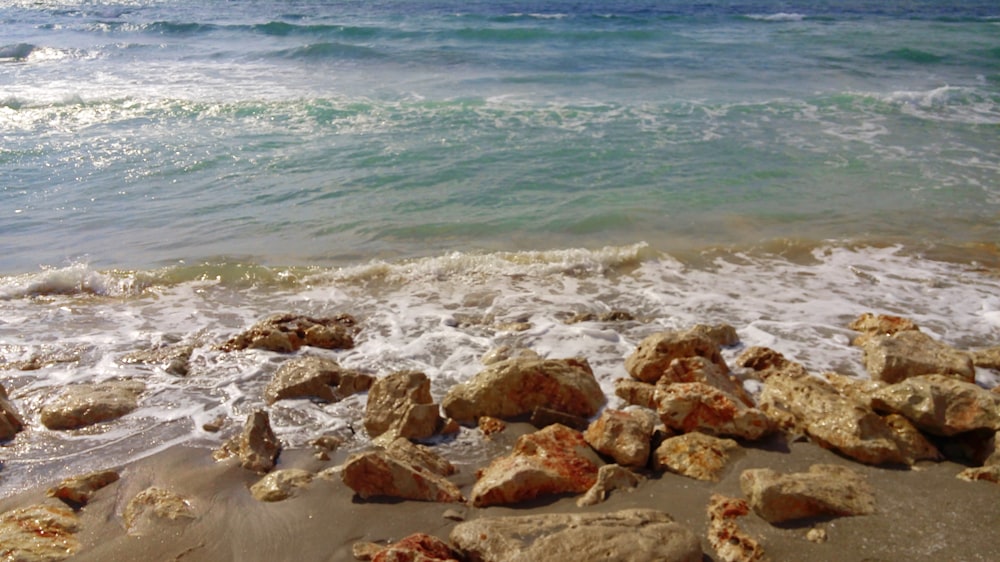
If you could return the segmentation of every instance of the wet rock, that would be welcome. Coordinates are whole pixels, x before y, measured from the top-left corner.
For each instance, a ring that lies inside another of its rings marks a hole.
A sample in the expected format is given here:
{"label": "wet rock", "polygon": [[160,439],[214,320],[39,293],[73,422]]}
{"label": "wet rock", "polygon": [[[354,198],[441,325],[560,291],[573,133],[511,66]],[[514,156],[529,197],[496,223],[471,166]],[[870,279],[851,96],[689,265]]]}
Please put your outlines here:
{"label": "wet rock", "polygon": [[745,500],[723,496],[719,494],[713,494],[710,498],[707,510],[709,519],[708,536],[709,543],[716,552],[719,562],[763,562],[768,560],[760,543],[749,535],[739,526],[737,519],[749,514],[749,506]]}
{"label": "wet rock", "polygon": [[175,521],[192,519],[196,517],[192,503],[183,497],[171,491],[157,487],[149,487],[139,493],[129,501],[124,510],[123,517],[127,533],[133,536],[143,535],[149,528],[156,526],[164,520]]}
{"label": "wet rock", "polygon": [[586,493],[577,500],[577,505],[583,507],[597,504],[603,502],[612,491],[619,489],[632,490],[644,481],[644,477],[625,467],[615,464],[607,464],[599,468],[596,482]]}
{"label": "wet rock", "polygon": [[850,324],[848,328],[862,333],[852,343],[856,346],[862,347],[872,337],[892,335],[904,331],[919,331],[917,324],[909,319],[897,316],[881,314],[877,315],[867,312],[862,314]]}
{"label": "wet rock", "polygon": [[488,351],[480,360],[485,365],[491,365],[498,362],[510,359],[541,359],[539,355],[533,350],[521,348],[516,348],[506,345]]}
{"label": "wet rock", "polygon": [[970,352],[973,359],[973,363],[977,367],[1000,370],[1000,346],[993,347]]}
{"label": "wet rock", "polygon": [[80,543],[75,535],[79,530],[79,522],[73,510],[61,505],[50,505],[40,504],[11,510],[0,515],[0,560],[22,562],[52,562],[66,559],[74,555],[80,549]]}
{"label": "wet rock", "polygon": [[104,470],[66,479],[47,491],[47,495],[61,500],[70,506],[76,508],[87,504],[95,492],[119,480],[120,476],[118,472],[113,470]]}
{"label": "wet rock", "polygon": [[598,452],[612,458],[618,465],[638,468],[646,466],[649,460],[651,439],[657,420],[656,416],[651,410],[620,410],[606,409],[587,429],[583,435],[588,444]]}
{"label": "wet rock", "polygon": [[941,374],[950,375],[970,383],[974,381],[975,371],[972,358],[969,354],[955,349],[919,331],[907,330],[890,335],[869,337],[863,344],[865,366],[872,379],[889,383],[896,383],[911,377],[929,374]]}
{"label": "wet rock", "polygon": [[306,356],[287,361],[279,368],[265,389],[264,396],[268,404],[272,404],[278,400],[296,398],[313,398],[328,402],[336,402],[353,394],[369,390],[374,379],[371,375],[345,369],[332,359],[313,356]]}
{"label": "wet rock", "polygon": [[974,467],[963,470],[957,475],[957,478],[971,482],[978,481],[983,481],[995,483],[1000,483],[1000,465],[990,465],[992,466]]}
{"label": "wet rock", "polygon": [[689,333],[700,335],[714,342],[721,347],[730,347],[738,345],[740,341],[739,337],[734,327],[725,323],[720,323],[713,325],[708,325],[700,324],[693,327],[689,330]]}
{"label": "wet rock", "polygon": [[250,492],[255,499],[265,502],[274,502],[284,500],[292,496],[297,488],[304,487],[312,481],[314,475],[308,471],[294,468],[273,471],[269,473],[251,487]]}
{"label": "wet rock", "polygon": [[600,313],[588,312],[583,312],[575,314],[566,320],[566,324],[574,324],[582,322],[617,322],[632,321],[636,319],[630,312],[619,310],[613,310]]}
{"label": "wet rock", "polygon": [[581,433],[561,425],[557,424],[519,438],[509,456],[499,458],[477,473],[478,479],[472,490],[470,500],[474,506],[481,507],[504,504],[513,504],[547,495],[566,493],[584,493],[595,484],[599,467],[604,464],[586,442]]}
{"label": "wet rock", "polygon": [[826,382],[841,395],[863,405],[870,407],[872,395],[878,390],[887,386],[887,383],[829,372],[822,375]]}
{"label": "wet rock", "polygon": [[241,433],[223,445],[213,456],[217,459],[222,459],[234,455],[239,457],[241,466],[246,469],[262,474],[267,472],[273,468],[281,448],[281,444],[271,428],[267,412],[258,410],[248,416]]}
{"label": "wet rock", "polygon": [[823,447],[832,449],[861,462],[869,464],[898,463],[905,462],[893,429],[869,407],[842,395],[826,381],[811,376],[783,375],[772,375],[766,379],[758,400],[759,407],[787,432],[805,434]]}
{"label": "wet rock", "polygon": [[446,459],[434,452],[431,448],[413,443],[406,438],[400,437],[389,443],[385,449],[387,453],[397,459],[416,466],[422,467],[436,474],[443,476],[450,476],[457,472],[456,467]]}
{"label": "wet rock", "polygon": [[912,377],[877,391],[871,399],[876,410],[900,414],[910,420],[920,429],[932,434],[947,436],[970,431],[985,429],[995,431],[1000,429],[1000,396],[971,383],[958,380],[953,377],[936,374]]}
{"label": "wet rock", "polygon": [[120,380],[93,384],[83,384],[69,385],[63,393],[52,402],[41,408],[41,422],[48,428],[54,430],[76,429],[105,421],[115,420],[137,409],[139,396],[145,389],[144,384],[138,381]]}
{"label": "wet rock", "polygon": [[734,396],[703,383],[693,383],[676,383],[658,387],[656,392],[657,410],[661,420],[668,428],[684,432],[699,431],[712,434],[744,438],[755,441],[773,430],[773,423],[762,411],[747,406]]}
{"label": "wet rock", "polygon": [[621,398],[629,404],[644,407],[652,410],[656,410],[656,401],[655,397],[657,388],[655,384],[647,383],[631,379],[618,379],[614,381],[615,391],[615,395]]}
{"label": "wet rock", "polygon": [[836,465],[817,464],[810,467],[808,472],[800,473],[782,474],[770,469],[746,469],[740,476],[741,489],[755,513],[772,524],[817,516],[850,516],[870,514],[875,510],[875,499],[873,491],[862,475],[848,468]]}
{"label": "wet rock", "polygon": [[457,486],[442,475],[422,464],[400,459],[385,450],[375,450],[352,455],[347,460],[340,474],[343,482],[362,498],[383,497],[397,498],[420,501],[447,502],[463,502],[464,498]]}
{"label": "wet rock", "polygon": [[539,429],[558,423],[571,428],[581,431],[587,428],[589,424],[588,419],[580,416],[576,416],[541,406],[533,408],[529,423]]}
{"label": "wet rock", "polygon": [[675,383],[691,383],[696,382],[706,384],[722,391],[737,398],[747,406],[754,406],[753,402],[746,393],[741,383],[704,357],[698,356],[694,357],[686,357],[673,360],[656,383],[658,387],[668,386]]}
{"label": "wet rock", "polygon": [[676,522],[665,512],[647,509],[630,509],[611,513],[546,514],[484,518],[457,524],[450,534],[451,541],[468,560],[499,562],[516,562],[570,560],[577,562],[617,561],[622,562],[643,562],[654,560],[677,562],[700,562],[703,556],[699,539],[691,530]]}
{"label": "wet rock", "polygon": [[738,443],[731,439],[724,439],[696,432],[665,439],[653,454],[652,462],[653,468],[659,471],[668,471],[703,481],[718,481],[730,458],[730,452],[739,449]]}
{"label": "wet rock", "polygon": [[226,424],[228,420],[225,415],[220,414],[210,421],[203,424],[202,427],[203,430],[210,433],[215,433],[221,431]]}
{"label": "wet rock", "polygon": [[531,414],[536,407],[542,406],[576,416],[589,417],[597,413],[606,400],[588,362],[583,359],[509,359],[489,366],[469,380],[450,389],[441,404],[446,414],[460,423],[471,424],[482,415],[506,419]]}
{"label": "wet rock", "polygon": [[372,439],[384,435],[383,440],[388,442],[400,436],[412,439],[423,439],[433,436],[442,423],[438,406],[434,404],[430,392],[430,380],[424,373],[413,371],[402,371],[375,380],[370,388],[365,414],[364,425]]}
{"label": "wet rock", "polygon": [[353,333],[356,329],[356,319],[346,314],[328,318],[320,318],[291,314],[277,314],[269,317],[259,322],[246,331],[238,335],[218,347],[223,351],[231,351],[249,349],[261,349],[271,351],[289,353],[297,350],[304,346],[309,346],[326,349],[349,349],[354,346]]}
{"label": "wet rock", "polygon": [[924,460],[937,461],[943,460],[944,457],[935,445],[928,440],[910,420],[897,414],[890,414],[883,417],[883,419],[893,432],[896,442],[905,461],[911,465],[918,461]]}
{"label": "wet rock", "polygon": [[123,364],[135,364],[160,365],[167,373],[177,376],[183,377],[188,375],[190,371],[190,358],[193,353],[194,345],[176,345],[146,350],[134,351],[123,356],[118,360]]}
{"label": "wet rock", "polygon": [[0,384],[0,442],[6,441],[14,438],[15,435],[22,430],[24,426],[24,422],[13,403],[9,399],[5,390]]}
{"label": "wet rock", "polygon": [[445,541],[423,533],[415,533],[373,553],[370,560],[374,562],[459,562],[459,556]]}
{"label": "wet rock", "polygon": [[499,419],[488,416],[481,416],[478,421],[478,426],[483,435],[488,437],[494,434],[504,431],[506,428],[506,423]]}
{"label": "wet rock", "polygon": [[699,356],[705,358],[715,365],[724,373],[728,373],[729,369],[721,355],[718,344],[696,328],[688,331],[665,331],[654,334],[641,341],[634,352],[625,361],[626,369],[633,378],[643,382],[654,383],[659,380],[674,359]]}
{"label": "wet rock", "polygon": [[735,361],[737,366],[749,369],[753,372],[753,377],[763,381],[774,375],[782,375],[793,378],[810,376],[803,365],[785,358],[783,354],[767,347],[753,346],[744,351]]}

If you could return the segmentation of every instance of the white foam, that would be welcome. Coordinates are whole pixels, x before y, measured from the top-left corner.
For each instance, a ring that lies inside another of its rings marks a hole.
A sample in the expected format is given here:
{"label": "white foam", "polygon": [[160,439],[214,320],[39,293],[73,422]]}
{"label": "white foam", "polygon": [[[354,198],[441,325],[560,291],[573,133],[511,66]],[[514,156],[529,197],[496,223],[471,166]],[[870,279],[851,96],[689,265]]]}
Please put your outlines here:
{"label": "white foam", "polygon": [[778,12],[780,13],[766,14],[752,14],[745,17],[755,20],[773,22],[795,22],[805,20],[806,15],[798,13],[794,13]]}

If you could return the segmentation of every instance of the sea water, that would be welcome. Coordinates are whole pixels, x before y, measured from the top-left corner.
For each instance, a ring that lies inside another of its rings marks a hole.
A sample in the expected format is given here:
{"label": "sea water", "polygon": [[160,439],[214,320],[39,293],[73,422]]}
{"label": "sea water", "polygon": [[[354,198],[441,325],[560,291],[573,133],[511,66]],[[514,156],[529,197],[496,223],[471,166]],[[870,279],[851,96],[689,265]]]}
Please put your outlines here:
{"label": "sea water", "polygon": [[[375,375],[413,368],[429,375],[435,399],[482,368],[482,355],[502,345],[529,348],[546,357],[585,356],[613,403],[613,380],[627,376],[622,362],[644,336],[661,330],[722,321],[735,325],[743,344],[725,352],[729,360],[749,345],[767,345],[817,371],[867,376],[846,324],[865,310],[906,315],[935,337],[963,349],[997,345],[1000,329],[1000,8],[993,1],[562,1],[84,1],[12,0],[0,6],[0,378],[29,427],[0,450],[0,497],[25,485],[128,461],[180,442],[216,447],[223,437],[201,427],[221,415],[237,421],[263,404],[262,389],[286,356],[259,351],[223,353],[213,347],[273,312],[356,315],[362,327],[354,350],[319,353]],[[39,422],[39,409],[70,384],[135,377],[148,385],[137,411],[116,422],[72,432],[47,431]],[[293,399],[267,407],[281,440],[295,447],[326,433],[348,436],[347,449],[365,448],[363,395],[333,405]],[[127,353],[177,344],[195,346],[188,377],[121,360]],[[566,323],[574,313],[627,310],[635,321]],[[474,435],[464,435],[445,447],[473,447]],[[978,381],[992,387],[995,373],[979,370]],[[38,370],[19,369],[33,358],[45,359]]]}

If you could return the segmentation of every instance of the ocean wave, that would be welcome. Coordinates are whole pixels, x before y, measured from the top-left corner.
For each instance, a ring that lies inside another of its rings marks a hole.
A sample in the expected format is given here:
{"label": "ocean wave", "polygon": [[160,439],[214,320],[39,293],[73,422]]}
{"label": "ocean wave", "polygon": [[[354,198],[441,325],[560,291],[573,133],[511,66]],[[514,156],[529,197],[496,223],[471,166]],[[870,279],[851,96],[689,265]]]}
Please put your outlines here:
{"label": "ocean wave", "polygon": [[77,263],[62,268],[48,267],[39,272],[0,278],[0,300],[7,300],[30,297],[63,296],[95,296],[118,297],[133,296],[141,293],[150,286],[151,280],[148,275],[122,271],[99,271],[84,263]]}
{"label": "ocean wave", "polygon": [[806,14],[796,13],[777,12],[779,13],[763,14],[749,14],[745,16],[747,19],[759,21],[772,22],[796,22],[801,21],[807,18]]}
{"label": "ocean wave", "polygon": [[38,46],[28,43],[18,43],[0,46],[0,62],[18,62],[26,60]]}

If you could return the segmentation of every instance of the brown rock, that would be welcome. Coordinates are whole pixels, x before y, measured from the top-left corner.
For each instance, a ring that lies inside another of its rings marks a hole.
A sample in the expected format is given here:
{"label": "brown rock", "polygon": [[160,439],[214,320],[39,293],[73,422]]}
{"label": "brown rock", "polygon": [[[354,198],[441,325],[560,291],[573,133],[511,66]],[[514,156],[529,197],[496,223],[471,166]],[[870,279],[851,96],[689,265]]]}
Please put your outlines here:
{"label": "brown rock", "polygon": [[630,404],[656,410],[656,401],[655,397],[657,388],[655,384],[647,383],[631,379],[618,379],[614,381],[615,389],[615,394]]}
{"label": "brown rock", "polygon": [[581,431],[587,428],[589,424],[588,419],[583,417],[569,414],[541,406],[533,408],[529,423],[538,429],[540,429],[556,423]]}
{"label": "brown rock", "polygon": [[918,331],[919,327],[912,320],[897,316],[881,314],[877,315],[867,312],[861,315],[850,324],[848,328],[863,333],[852,342],[855,346],[863,346],[866,341],[874,336],[892,335],[902,331]]}
{"label": "brown rock", "polygon": [[703,383],[718,389],[737,398],[747,406],[754,406],[753,401],[746,393],[741,383],[704,357],[697,356],[681,358],[673,360],[655,385],[662,387],[677,383],[691,383],[696,382]]}
{"label": "brown rock", "polygon": [[839,394],[865,406],[871,407],[871,398],[874,393],[887,385],[887,383],[829,372],[822,375],[828,384],[835,389]]}
{"label": "brown rock", "polygon": [[423,501],[446,502],[460,502],[465,500],[458,487],[443,476],[421,465],[401,460],[384,450],[375,450],[352,455],[347,460],[340,474],[344,483],[364,499],[375,497],[387,497]]}
{"label": "brown rock", "polygon": [[719,562],[763,562],[768,560],[760,543],[745,532],[739,525],[736,520],[749,514],[749,506],[745,500],[723,496],[719,494],[712,494],[707,510],[709,519],[708,538],[710,544],[717,554]]}
{"label": "brown rock", "polygon": [[756,440],[773,430],[772,422],[762,411],[747,406],[734,396],[703,383],[693,383],[676,383],[658,387],[656,395],[657,401],[657,411],[663,423],[669,428],[683,432],[699,431],[711,434],[738,437],[750,440]]}
{"label": "brown rock", "polygon": [[274,466],[282,445],[271,428],[267,412],[258,410],[249,415],[240,434],[233,438],[214,454],[215,458],[220,459],[235,455],[239,457],[241,465],[245,468],[261,474],[268,472]]}
{"label": "brown rock", "polygon": [[506,423],[502,420],[488,416],[481,416],[478,421],[478,426],[483,435],[488,437],[496,433],[501,432],[506,429]]}
{"label": "brown rock", "polygon": [[707,359],[714,364],[724,373],[728,373],[729,369],[722,357],[717,343],[696,329],[685,331],[667,331],[654,334],[644,339],[626,360],[625,366],[630,375],[639,381],[653,383],[659,380],[674,359],[699,356]]}
{"label": "brown rock", "polygon": [[537,407],[542,406],[577,416],[590,417],[597,413],[606,400],[588,362],[582,359],[512,359],[494,363],[468,381],[452,388],[441,403],[446,414],[461,423],[471,424],[482,415],[507,419],[530,414]]}
{"label": "brown rock", "polygon": [[369,390],[374,378],[366,374],[344,369],[334,360],[322,357],[306,356],[287,361],[280,367],[265,389],[264,396],[268,404],[273,404],[276,400],[306,397],[314,398],[328,402],[336,402],[353,394]]}
{"label": "brown rock", "polygon": [[995,483],[1000,483],[1000,465],[990,465],[992,466],[975,467],[969,468],[962,471],[957,475],[957,478],[971,482],[976,481],[983,481]]}
{"label": "brown rock", "polygon": [[385,449],[387,453],[396,459],[425,469],[442,476],[450,476],[457,472],[456,467],[446,459],[435,453],[431,448],[413,443],[406,438],[400,437],[391,442]]}
{"label": "brown rock", "polygon": [[970,431],[985,429],[995,431],[1000,429],[1000,396],[971,383],[961,381],[949,376],[939,375],[925,375],[909,378],[880,390],[873,395],[873,406],[880,411],[897,413],[912,421],[918,428],[932,434],[948,436]]}
{"label": "brown rock", "polygon": [[136,364],[159,365],[169,374],[183,377],[188,375],[190,370],[190,358],[195,347],[191,345],[183,344],[163,347],[154,349],[134,351],[121,357],[119,361],[124,364]]}
{"label": "brown rock", "polygon": [[105,470],[65,479],[58,485],[48,490],[47,495],[61,500],[74,508],[86,505],[95,492],[119,480],[120,476],[116,470]]}
{"label": "brown rock", "polygon": [[619,310],[613,310],[601,313],[587,312],[582,312],[574,315],[566,320],[566,324],[573,324],[583,322],[617,322],[632,321],[636,319],[630,312]]}
{"label": "brown rock", "polygon": [[459,555],[451,549],[447,543],[436,537],[421,533],[415,533],[385,548],[381,549],[372,556],[372,562],[458,562]]}
{"label": "brown rock", "polygon": [[615,464],[607,464],[599,468],[596,482],[586,493],[577,500],[577,505],[583,507],[604,502],[610,492],[619,489],[632,490],[646,479],[623,466]]}
{"label": "brown rock", "polygon": [[92,384],[81,384],[71,385],[55,400],[41,409],[41,422],[48,428],[54,430],[74,429],[120,418],[136,409],[138,405],[138,398],[145,388],[144,384],[138,381],[121,380]]}
{"label": "brown rock", "polygon": [[599,467],[603,463],[594,451],[588,446],[581,433],[561,425],[555,424],[533,433],[521,436],[517,441],[511,454],[497,459],[478,473],[478,479],[472,490],[470,499],[473,505],[479,507],[503,504],[513,504],[547,495],[566,493],[584,493],[595,483]]}
{"label": "brown rock", "polygon": [[190,501],[171,491],[156,487],[149,487],[136,495],[126,506],[123,514],[126,530],[129,535],[136,536],[144,534],[146,530],[164,520],[175,521],[185,519],[192,519],[196,517],[194,508]]}
{"label": "brown rock", "polygon": [[689,529],[677,523],[665,512],[645,509],[630,509],[611,513],[547,514],[483,518],[461,523],[455,526],[450,535],[451,542],[469,561],[519,562],[570,560],[576,562],[647,562],[652,560],[676,562],[701,562],[703,555],[698,537]]}
{"label": "brown rock", "polygon": [[23,418],[21,417],[13,403],[9,399],[5,390],[0,384],[0,442],[6,441],[14,438],[15,435],[23,429],[24,425]]}
{"label": "brown rock", "polygon": [[731,439],[724,439],[696,432],[665,439],[653,454],[653,468],[660,471],[668,471],[692,478],[705,481],[718,481],[730,457],[730,452],[739,448],[737,442]]}
{"label": "brown rock", "polygon": [[356,330],[356,320],[349,315],[345,314],[330,318],[319,318],[290,314],[278,314],[267,318],[252,326],[249,330],[230,339],[218,347],[224,351],[230,351],[248,349],[261,349],[286,353],[296,351],[305,345],[327,349],[351,349],[354,345],[352,333]]}
{"label": "brown rock", "polygon": [[488,351],[480,360],[485,365],[491,365],[498,362],[514,358],[519,359],[540,359],[540,356],[533,350],[521,348],[516,348],[506,345]]}
{"label": "brown rock", "polygon": [[689,333],[700,335],[714,342],[721,347],[731,347],[739,344],[740,340],[734,327],[725,323],[718,323],[720,324],[710,325],[699,324],[690,329]]}
{"label": "brown rock", "polygon": [[904,417],[897,414],[889,414],[882,418],[893,431],[896,442],[905,461],[911,465],[918,461],[924,460],[939,461],[945,458],[933,443],[925,437],[914,424]]}
{"label": "brown rock", "polygon": [[889,383],[896,383],[911,377],[929,374],[942,374],[951,375],[970,383],[974,381],[975,371],[971,356],[942,343],[919,331],[907,330],[890,335],[869,337],[863,344],[865,366],[872,379]]}
{"label": "brown rock", "polygon": [[592,422],[583,435],[588,444],[598,452],[612,458],[620,466],[640,468],[646,466],[649,460],[651,438],[657,421],[656,416],[651,410],[618,410],[606,409],[599,418]]}
{"label": "brown rock", "polygon": [[424,373],[413,371],[402,371],[375,380],[370,389],[365,414],[364,425],[372,439],[385,434],[384,441],[390,441],[400,436],[412,439],[423,439],[433,436],[442,422],[439,415],[439,408],[433,401],[430,392],[430,381]]}
{"label": "brown rock", "polygon": [[753,346],[744,351],[736,360],[737,366],[751,369],[754,373],[754,377],[760,380],[765,380],[776,373],[790,377],[804,377],[809,375],[805,367],[798,363],[787,359],[781,353],[769,348],[757,346]]}
{"label": "brown rock", "polygon": [[807,473],[782,474],[770,469],[747,469],[741,474],[740,485],[755,513],[772,524],[799,519],[826,515],[839,516],[850,516],[870,514],[875,510],[875,498],[872,490],[861,474],[843,466],[818,464],[811,466]]}
{"label": "brown rock", "polygon": [[975,366],[989,369],[1000,370],[1000,346],[996,346],[994,347],[977,350],[971,352],[973,360]]}
{"label": "brown rock", "polygon": [[292,496],[297,488],[304,487],[312,481],[313,474],[305,470],[291,468],[273,471],[251,486],[250,490],[253,497],[259,501],[268,502],[282,501]]}
{"label": "brown rock", "polygon": [[43,505],[33,505],[0,513],[0,560],[22,562],[52,562],[66,559],[77,553],[81,544],[75,535],[79,529],[78,519],[72,509],[63,506]]}

